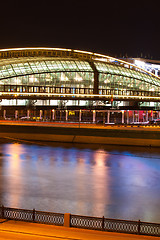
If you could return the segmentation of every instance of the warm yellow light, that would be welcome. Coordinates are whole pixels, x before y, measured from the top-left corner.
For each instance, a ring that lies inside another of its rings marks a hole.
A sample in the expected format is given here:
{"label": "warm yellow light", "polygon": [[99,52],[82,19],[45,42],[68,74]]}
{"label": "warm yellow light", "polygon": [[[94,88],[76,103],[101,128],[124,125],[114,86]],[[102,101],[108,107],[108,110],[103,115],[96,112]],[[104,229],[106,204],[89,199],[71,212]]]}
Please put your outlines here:
{"label": "warm yellow light", "polygon": [[123,95],[107,95],[91,94],[78,94],[62,93],[31,93],[23,92],[25,93],[19,92],[14,92],[16,93],[10,92],[0,92],[0,96],[7,95],[19,96],[19,95],[23,96],[21,95],[28,96],[49,96],[47,97],[54,96],[72,96],[77,97],[75,96],[86,97],[97,97],[102,98],[106,97],[107,98],[112,98],[110,97],[114,98],[129,99],[145,99],[152,100],[152,99],[156,100],[160,100],[160,97],[154,97],[148,96],[150,97],[144,96],[139,96],[125,95],[121,96]]}
{"label": "warm yellow light", "polygon": [[71,49],[59,48],[54,48],[40,47],[31,47],[29,48],[14,48],[4,49],[0,49],[0,52],[11,51],[16,51],[31,50],[52,50],[59,51],[57,50],[64,51],[73,51]]}
{"label": "warm yellow light", "polygon": [[95,53],[86,51],[76,50],[72,50],[75,52],[86,54],[94,55],[93,54]]}
{"label": "warm yellow light", "polygon": [[113,61],[117,61],[124,64],[128,64],[127,65],[140,70],[141,71],[153,76],[154,77],[160,80],[160,77],[159,77],[152,73],[137,66],[128,62],[112,57],[105,55],[91,52],[78,50],[75,50],[63,48],[55,48],[39,47],[31,47],[29,48],[18,48],[4,49],[0,49],[0,52],[11,51],[15,51],[36,50],[41,50],[58,51],[67,51],[71,52],[71,51],[75,52],[80,53],[91,55],[93,55],[93,57],[97,57],[104,58],[104,60],[107,59]]}

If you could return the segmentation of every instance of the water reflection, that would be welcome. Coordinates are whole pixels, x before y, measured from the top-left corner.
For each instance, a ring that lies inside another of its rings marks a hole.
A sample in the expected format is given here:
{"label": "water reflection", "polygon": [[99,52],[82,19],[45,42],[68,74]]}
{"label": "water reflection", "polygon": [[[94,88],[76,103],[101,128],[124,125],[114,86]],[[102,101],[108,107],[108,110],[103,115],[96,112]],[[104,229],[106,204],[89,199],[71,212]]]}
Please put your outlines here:
{"label": "water reflection", "polygon": [[43,210],[57,212],[70,212],[76,214],[95,216],[103,216],[113,218],[131,219],[136,220],[140,219],[144,221],[160,222],[159,210],[160,206],[160,173],[160,152],[147,149],[127,149],[99,148],[88,148],[70,145],[70,147],[29,145],[21,144],[2,144],[0,150],[2,154],[0,161],[0,204],[12,207]]}

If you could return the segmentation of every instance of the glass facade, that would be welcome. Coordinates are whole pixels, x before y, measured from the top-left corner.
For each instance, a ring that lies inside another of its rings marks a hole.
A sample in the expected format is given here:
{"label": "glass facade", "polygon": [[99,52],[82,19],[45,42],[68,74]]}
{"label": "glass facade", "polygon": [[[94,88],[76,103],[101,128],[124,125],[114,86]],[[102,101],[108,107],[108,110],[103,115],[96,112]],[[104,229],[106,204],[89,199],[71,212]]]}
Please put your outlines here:
{"label": "glass facade", "polygon": [[0,79],[10,78],[15,76],[22,75],[35,74],[39,73],[56,72],[68,72],[66,71],[79,72],[83,71],[86,72],[91,72],[93,71],[89,63],[84,61],[78,61],[58,60],[54,61],[51,59],[46,60],[40,59],[38,60],[40,61],[36,61],[20,62],[16,63],[16,59],[13,63],[7,64],[0,64]]}
{"label": "glass facade", "polygon": [[54,88],[72,88],[72,92],[68,91],[65,93],[81,93],[79,92],[74,91],[74,88],[80,89],[82,88],[93,89],[94,85],[94,74],[92,69],[89,63],[85,61],[81,61],[75,60],[76,61],[68,60],[56,60],[56,61],[52,59],[42,60],[39,59],[39,61],[32,61],[24,62],[12,63],[5,65],[0,65],[0,91],[15,92],[41,92],[52,93],[62,91]]}
{"label": "glass facade", "polygon": [[160,91],[160,81],[158,80],[154,77],[139,71],[137,71],[133,69],[126,68],[122,66],[119,66],[111,64],[96,62],[95,65],[97,69],[100,73],[100,77],[99,82],[100,80],[99,88],[115,89],[115,88],[120,90],[125,89],[133,90],[148,91]]}
{"label": "glass facade", "polygon": [[33,86],[37,86],[56,87],[72,87],[85,88],[83,87],[89,88],[93,88],[94,76],[94,74],[93,73],[81,72],[64,72],[66,73],[60,72],[55,72],[53,73],[42,73],[31,75],[27,75],[9,78],[3,79],[0,82],[1,86],[4,85],[21,85],[26,86],[24,85]]}
{"label": "glass facade", "polygon": [[[58,56],[58,52],[56,57],[34,56],[33,53],[29,57],[25,51],[26,57],[22,57],[22,51],[21,53],[21,57],[18,57],[18,53],[14,52],[14,58],[12,57],[10,52],[8,51],[6,56],[10,56],[10,57],[4,59],[0,59],[0,92],[29,92],[27,93],[35,92],[52,93],[93,94],[96,85],[94,81],[98,81],[98,93],[106,95],[108,94],[121,95],[139,95],[143,90],[143,94],[150,95],[150,93],[160,93],[160,79],[152,74],[151,74],[128,63],[125,64],[120,61],[113,61],[112,58],[103,59],[92,57],[91,53],[88,54],[80,51],[78,52],[74,51],[78,54],[74,56],[72,50],[66,50],[66,56],[64,55],[65,51],[63,51],[63,56]],[[38,50],[38,55],[47,55],[47,52]],[[98,79],[95,79],[96,72],[98,72]],[[48,55],[52,54],[51,49]],[[67,54],[72,54],[71,57]],[[5,50],[3,53],[3,58],[4,56]],[[34,52],[35,56],[36,52]]]}

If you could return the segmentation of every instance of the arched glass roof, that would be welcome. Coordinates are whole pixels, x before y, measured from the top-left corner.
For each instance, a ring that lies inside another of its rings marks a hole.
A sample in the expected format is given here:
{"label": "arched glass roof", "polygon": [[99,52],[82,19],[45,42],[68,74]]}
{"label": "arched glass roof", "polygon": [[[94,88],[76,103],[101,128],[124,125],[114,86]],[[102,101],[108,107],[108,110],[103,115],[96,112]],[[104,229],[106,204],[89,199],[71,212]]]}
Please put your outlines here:
{"label": "arched glass roof", "polygon": [[99,73],[108,74],[130,78],[140,80],[156,86],[160,86],[160,80],[157,76],[133,65],[127,62],[107,56],[90,52],[69,49],[51,48],[20,48],[16,49],[5,49],[0,50],[0,80],[21,76],[36,74],[58,72],[94,72],[95,68]]}
{"label": "arched glass roof", "polygon": [[103,73],[108,73],[112,75],[117,75],[131,78],[143,81],[150,83],[154,85],[160,86],[160,80],[155,76],[154,78],[153,76],[148,74],[148,73],[141,72],[133,69],[127,68],[126,68],[123,66],[119,66],[115,64],[104,63],[100,62],[95,62],[95,65],[98,71],[98,72]]}
{"label": "arched glass roof", "polygon": [[71,60],[66,60],[40,59],[40,58],[35,61],[33,58],[32,62],[30,59],[26,61],[21,61],[23,62],[17,61],[13,62],[6,65],[1,65],[0,63],[0,79],[2,79],[14,77],[18,76],[35,74],[39,73],[56,72],[82,72],[80,71],[87,72],[93,72],[93,71],[89,63],[85,61]]}

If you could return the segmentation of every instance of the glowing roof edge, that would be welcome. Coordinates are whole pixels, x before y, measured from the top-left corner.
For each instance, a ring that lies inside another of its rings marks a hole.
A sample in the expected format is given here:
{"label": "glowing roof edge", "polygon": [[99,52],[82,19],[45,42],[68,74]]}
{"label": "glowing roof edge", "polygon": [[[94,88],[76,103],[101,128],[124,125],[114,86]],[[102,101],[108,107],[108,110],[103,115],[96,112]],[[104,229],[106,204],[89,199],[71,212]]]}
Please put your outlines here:
{"label": "glowing roof edge", "polygon": [[115,61],[117,61],[121,63],[126,64],[130,66],[134,67],[140,70],[141,71],[145,72],[150,75],[151,75],[159,80],[160,80],[160,77],[159,77],[154,74],[135,65],[130,63],[117,58],[112,57],[105,55],[91,52],[79,50],[70,49],[60,48],[56,48],[40,47],[28,47],[26,48],[14,48],[4,49],[0,49],[0,52],[12,51],[16,51],[31,50],[43,50],[60,51],[76,52],[79,53],[86,54],[98,57],[100,57],[108,59]]}

